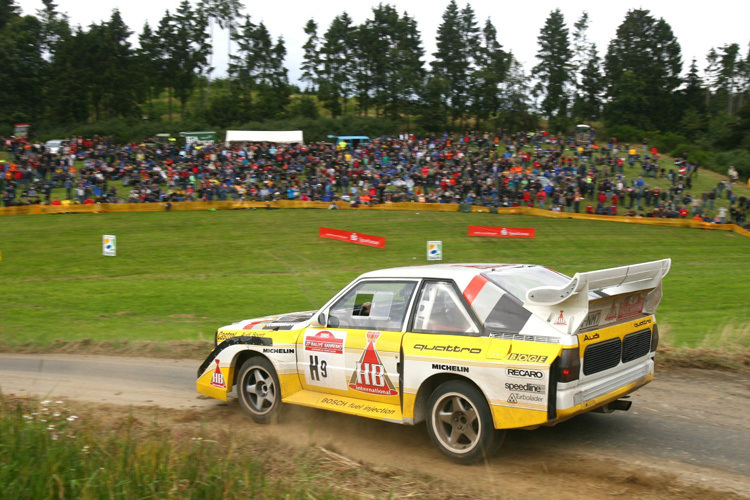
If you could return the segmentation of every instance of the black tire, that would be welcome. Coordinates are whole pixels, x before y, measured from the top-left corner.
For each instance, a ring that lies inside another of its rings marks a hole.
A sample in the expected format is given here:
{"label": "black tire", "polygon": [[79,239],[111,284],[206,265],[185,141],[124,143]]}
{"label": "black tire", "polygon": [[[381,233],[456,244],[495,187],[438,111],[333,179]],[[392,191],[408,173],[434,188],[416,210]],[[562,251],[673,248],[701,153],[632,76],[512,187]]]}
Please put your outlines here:
{"label": "black tire", "polygon": [[265,424],[275,422],[282,405],[279,379],[273,366],[270,361],[263,357],[256,356],[247,360],[242,366],[239,373],[237,388],[238,399],[242,410],[257,423]]}
{"label": "black tire", "polygon": [[470,464],[482,459],[489,459],[497,450],[502,443],[505,433],[494,428],[492,416],[484,395],[475,386],[460,380],[451,380],[440,385],[429,397],[427,411],[427,431],[434,445],[446,456],[457,463]]}

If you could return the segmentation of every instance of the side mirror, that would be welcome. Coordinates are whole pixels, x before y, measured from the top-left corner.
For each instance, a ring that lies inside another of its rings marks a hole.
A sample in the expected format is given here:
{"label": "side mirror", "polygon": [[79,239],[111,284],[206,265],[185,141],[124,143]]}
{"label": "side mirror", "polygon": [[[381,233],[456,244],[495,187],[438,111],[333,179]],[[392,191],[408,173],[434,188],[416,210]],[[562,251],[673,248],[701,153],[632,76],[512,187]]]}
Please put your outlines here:
{"label": "side mirror", "polygon": [[317,320],[320,325],[324,327],[326,326],[326,320],[325,313],[320,313],[318,316]]}

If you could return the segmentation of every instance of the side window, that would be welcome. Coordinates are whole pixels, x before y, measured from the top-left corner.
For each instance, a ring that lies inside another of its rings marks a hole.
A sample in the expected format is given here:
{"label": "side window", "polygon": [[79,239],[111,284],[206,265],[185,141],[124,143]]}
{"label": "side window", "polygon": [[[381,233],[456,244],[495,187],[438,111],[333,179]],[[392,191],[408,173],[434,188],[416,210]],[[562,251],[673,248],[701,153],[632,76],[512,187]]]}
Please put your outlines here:
{"label": "side window", "polygon": [[452,284],[448,282],[434,281],[425,283],[422,289],[417,302],[413,331],[423,333],[478,334],[478,328],[465,307]]}
{"label": "side window", "polygon": [[400,331],[402,327],[408,306],[416,285],[414,281],[366,281],[358,284],[334,304],[329,310],[328,327],[335,328],[347,328]]}

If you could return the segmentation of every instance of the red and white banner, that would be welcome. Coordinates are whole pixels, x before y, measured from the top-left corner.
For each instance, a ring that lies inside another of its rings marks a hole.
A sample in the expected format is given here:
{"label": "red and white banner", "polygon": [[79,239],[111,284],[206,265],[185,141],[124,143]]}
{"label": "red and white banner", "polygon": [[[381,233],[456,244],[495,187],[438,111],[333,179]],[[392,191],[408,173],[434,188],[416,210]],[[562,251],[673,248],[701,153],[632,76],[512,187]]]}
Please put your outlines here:
{"label": "red and white banner", "polygon": [[354,232],[321,227],[319,227],[319,237],[334,239],[351,243],[381,248],[385,248],[386,238],[382,237],[363,234]]}
{"label": "red and white banner", "polygon": [[505,227],[483,226],[469,226],[468,233],[469,236],[499,237],[520,238],[535,238],[535,228],[515,228]]}

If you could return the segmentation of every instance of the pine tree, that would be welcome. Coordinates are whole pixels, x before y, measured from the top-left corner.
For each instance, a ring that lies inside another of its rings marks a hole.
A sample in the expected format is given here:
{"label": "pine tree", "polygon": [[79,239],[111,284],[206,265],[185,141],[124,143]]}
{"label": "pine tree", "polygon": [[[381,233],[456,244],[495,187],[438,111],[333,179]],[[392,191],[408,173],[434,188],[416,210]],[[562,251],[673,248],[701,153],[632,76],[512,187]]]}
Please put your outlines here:
{"label": "pine tree", "polygon": [[149,115],[153,118],[153,101],[164,87],[166,82],[165,77],[165,66],[164,53],[161,47],[161,43],[158,35],[151,28],[147,21],[138,37],[139,43],[139,47],[136,53],[136,63],[137,73],[142,77],[136,80],[139,84],[138,90],[142,101],[145,100],[148,104]]}
{"label": "pine tree", "polygon": [[21,12],[19,7],[14,0],[0,0],[0,31],[11,21],[15,18],[20,17]]}
{"label": "pine tree", "polygon": [[302,73],[300,80],[307,83],[306,92],[310,93],[315,91],[315,80],[319,70],[319,49],[320,41],[317,32],[318,27],[314,19],[310,19],[305,26],[304,31],[308,37],[306,42],[303,46],[303,62],[300,69]]}
{"label": "pine tree", "polygon": [[524,73],[521,65],[513,56],[509,54],[509,66],[506,78],[501,86],[500,114],[497,120],[498,126],[511,131],[536,129],[538,125],[538,119],[532,112],[532,104],[529,98],[531,91],[528,83],[529,79]]}
{"label": "pine tree", "polygon": [[325,107],[330,111],[334,118],[340,116],[343,110],[342,106],[350,95],[352,90],[352,70],[353,66],[352,55],[353,48],[352,21],[347,12],[335,17],[324,36],[321,51],[321,70],[318,76],[319,96]]}
{"label": "pine tree", "polygon": [[580,73],[581,80],[578,86],[573,110],[575,115],[585,120],[596,120],[600,115],[603,104],[604,83],[600,68],[601,62],[597,52],[596,45],[592,44],[589,49],[585,65]]}
{"label": "pine tree", "polygon": [[[3,81],[0,85],[0,119],[6,122],[21,121],[37,121],[43,116],[44,106],[43,100],[47,70],[47,63],[43,57],[44,35],[42,23],[35,16],[11,16],[0,33],[0,65],[3,71]],[[12,14],[14,4],[4,3],[3,7],[6,13]]]}
{"label": "pine tree", "polygon": [[197,83],[199,77],[208,67],[208,56],[211,50],[210,40],[207,35],[208,19],[206,13],[200,10],[193,10],[187,0],[182,0],[174,16],[170,15],[168,11],[160,24],[159,34],[162,38],[162,47],[166,54],[168,83],[172,90],[175,97],[180,101],[181,115],[185,117],[185,106]]}
{"label": "pine tree", "polygon": [[488,118],[496,114],[500,109],[501,103],[500,86],[505,80],[511,61],[511,56],[503,50],[497,39],[497,30],[488,17],[483,28],[481,43],[475,52],[476,70],[472,76],[473,86],[471,110],[478,120]]}
{"label": "pine tree", "polygon": [[455,0],[451,0],[443,13],[442,20],[437,32],[437,51],[433,53],[434,59],[431,64],[433,76],[438,77],[447,83],[447,99],[446,103],[453,119],[463,116],[468,104],[469,82],[468,76],[471,69],[471,62],[468,56],[468,49],[465,44],[466,38],[474,35],[464,32],[465,15],[460,12]]}
{"label": "pine tree", "polygon": [[[655,19],[648,10],[636,9],[628,12],[623,22],[617,29],[616,37],[610,42],[605,59],[605,68],[607,91],[610,101],[616,105],[608,109],[623,109],[622,105],[616,102],[621,98],[616,89],[632,89],[636,80],[644,92],[642,96],[645,102],[644,117],[637,117],[632,113],[626,114],[634,121],[630,122],[614,122],[612,116],[606,116],[607,121],[613,124],[638,126],[635,122],[662,130],[668,130],[676,126],[679,121],[681,111],[678,107],[675,92],[681,83],[680,73],[682,68],[681,49],[669,25],[662,19]],[[619,82],[627,74],[629,82]],[[627,95],[628,100],[634,96]]]}
{"label": "pine tree", "polygon": [[573,81],[571,66],[572,53],[570,48],[568,32],[562,12],[557,9],[550,13],[538,37],[539,49],[536,57],[540,62],[533,70],[534,74],[539,82],[537,86],[544,96],[541,105],[542,112],[550,121],[550,129],[559,128],[558,124],[568,116],[569,92],[568,85]]}

